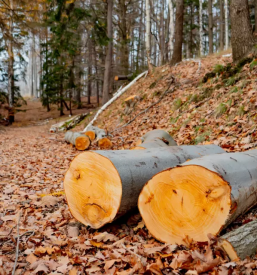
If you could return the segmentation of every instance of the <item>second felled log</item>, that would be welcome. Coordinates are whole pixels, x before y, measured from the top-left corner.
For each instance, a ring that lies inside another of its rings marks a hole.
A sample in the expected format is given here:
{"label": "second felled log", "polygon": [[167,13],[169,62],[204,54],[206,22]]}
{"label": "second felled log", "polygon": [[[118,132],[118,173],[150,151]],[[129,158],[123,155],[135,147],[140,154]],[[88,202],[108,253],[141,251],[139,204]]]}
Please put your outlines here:
{"label": "second felled log", "polygon": [[75,132],[69,131],[65,133],[65,141],[68,143],[70,143],[75,146],[77,150],[79,150],[83,151],[89,148],[91,142],[89,137],[83,134]]}
{"label": "second felled log", "polygon": [[208,145],[204,146],[177,146],[161,148],[155,148],[143,150],[139,152],[135,150],[107,151],[95,151],[82,153],[73,160],[65,176],[64,185],[66,195],[69,207],[74,217],[82,223],[91,227],[97,229],[108,223],[112,222],[116,218],[123,215],[137,206],[138,195],[146,182],[155,174],[169,167],[173,167],[190,159],[204,155],[224,153],[224,150],[215,145]]}
{"label": "second felled log", "polygon": [[206,156],[186,162],[180,167],[166,170],[156,175],[145,185],[139,197],[138,204],[141,215],[148,229],[155,238],[165,243],[180,244],[184,244],[184,239],[188,236],[196,241],[208,241],[208,233],[216,235],[226,226],[257,203],[257,149],[249,152],[225,154]]}

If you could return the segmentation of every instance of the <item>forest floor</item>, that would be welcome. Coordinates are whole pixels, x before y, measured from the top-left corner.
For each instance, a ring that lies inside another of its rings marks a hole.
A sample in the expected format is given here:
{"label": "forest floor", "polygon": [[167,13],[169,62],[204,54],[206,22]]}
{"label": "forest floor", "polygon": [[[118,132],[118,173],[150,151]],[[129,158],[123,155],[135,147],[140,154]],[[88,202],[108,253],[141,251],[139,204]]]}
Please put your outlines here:
{"label": "forest floor", "polygon": [[[236,262],[230,262],[217,245],[214,237],[207,243],[195,243],[188,239],[185,240],[185,246],[167,245],[156,241],[147,230],[138,213],[131,215],[106,226],[100,230],[92,230],[77,222],[69,212],[63,189],[63,179],[71,160],[80,153],[63,141],[63,134],[50,134],[49,129],[54,119],[44,125],[37,125],[33,122],[27,123],[24,119],[22,127],[13,126],[0,129],[0,275],[10,275],[15,266],[15,274],[115,274],[119,275],[138,274],[185,274],[190,275],[201,274],[256,274],[257,258]],[[201,60],[201,68],[198,62],[191,61],[183,62],[172,68],[165,66],[155,69],[154,74],[141,80],[102,114],[96,124],[112,133],[113,149],[127,149],[133,147],[138,137],[150,130],[158,128],[168,129],[179,144],[192,144],[215,143],[230,151],[240,151],[256,147],[256,116],[257,71],[250,70],[248,63],[231,81],[229,85],[220,78],[210,79],[204,84],[199,84],[205,73],[210,72],[216,64],[226,64],[231,61],[229,57],[212,56]],[[130,116],[124,116],[124,100],[131,95],[137,95],[141,98]],[[228,230],[235,228],[256,218],[256,210],[251,210],[248,214],[236,221]],[[163,99],[126,127],[119,128],[159,99]],[[84,124],[77,127],[77,130],[84,128]],[[161,96],[169,88],[171,92]],[[95,145],[92,149],[98,149]]]}

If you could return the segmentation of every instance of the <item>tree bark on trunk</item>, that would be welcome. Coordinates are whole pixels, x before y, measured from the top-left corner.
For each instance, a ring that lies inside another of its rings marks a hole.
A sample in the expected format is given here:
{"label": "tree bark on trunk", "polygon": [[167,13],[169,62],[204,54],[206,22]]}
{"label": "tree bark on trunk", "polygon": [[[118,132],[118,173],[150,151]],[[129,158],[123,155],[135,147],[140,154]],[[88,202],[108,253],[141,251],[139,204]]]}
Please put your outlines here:
{"label": "tree bark on trunk", "polygon": [[204,56],[204,40],[203,23],[203,5],[202,0],[199,0],[199,23],[200,27],[199,31],[200,39],[200,56]]}
{"label": "tree bark on trunk", "polygon": [[143,150],[139,154],[137,150],[115,151],[98,151],[86,152],[79,155],[73,160],[65,177],[64,184],[66,196],[71,212],[75,218],[84,224],[96,229],[101,227],[106,224],[111,222],[116,218],[125,214],[137,206],[138,196],[145,183],[155,174],[169,167],[173,167],[198,156],[225,152],[219,147],[214,145],[200,146],[176,146]]}
{"label": "tree bark on trunk", "polygon": [[65,135],[65,141],[68,143],[70,143],[75,146],[77,150],[83,151],[89,148],[89,147],[91,143],[90,138],[84,134],[79,133],[70,131],[67,131]]}
{"label": "tree bark on trunk", "polygon": [[213,52],[213,9],[212,11],[213,0],[208,0],[208,6],[209,22],[209,34],[208,32],[209,36],[209,54],[212,54]]}
{"label": "tree bark on trunk", "polygon": [[220,12],[220,17],[219,21],[220,29],[220,51],[223,51],[224,49],[224,0],[219,0]]}
{"label": "tree bark on trunk", "polygon": [[237,229],[226,234],[222,236],[221,237],[219,241],[219,245],[223,248],[229,257],[231,261],[233,261],[244,260],[247,256],[250,257],[256,254],[257,246],[257,220],[248,223],[242,226]]}
{"label": "tree bark on trunk", "polygon": [[229,46],[229,9],[228,0],[225,0],[225,50],[227,50]]}
{"label": "tree bark on trunk", "polygon": [[108,0],[107,3],[107,30],[108,38],[110,39],[107,48],[105,63],[104,81],[103,88],[103,96],[102,103],[104,104],[108,102],[112,88],[111,85],[112,65],[113,39],[113,35],[112,16],[113,4],[113,0]]}
{"label": "tree bark on trunk", "polygon": [[151,12],[150,1],[148,0],[146,0],[146,48],[147,60],[149,73],[152,73],[152,69],[151,58]]}
{"label": "tree bark on trunk", "polygon": [[[186,235],[191,239],[198,241],[208,241],[208,233],[216,235],[238,217],[243,214],[256,204],[257,188],[257,150],[253,150],[246,152],[238,153],[222,154],[203,157],[185,162],[179,167],[161,172],[146,184],[139,197],[139,209],[147,227],[153,236],[159,240],[166,243],[172,243],[183,244],[183,240]],[[153,193],[154,197],[150,203],[144,204],[148,201]]]}
{"label": "tree bark on trunk", "polygon": [[183,33],[184,5],[184,1],[182,0],[176,0],[176,14],[175,33],[175,39],[173,57],[172,55],[171,65],[174,65],[182,61],[182,51],[183,37]]}
{"label": "tree bark on trunk", "polygon": [[232,51],[233,59],[235,62],[240,60],[242,58],[251,50],[254,45],[254,39],[250,22],[250,16],[248,4],[248,0],[232,0],[230,8],[231,14],[231,37]]}
{"label": "tree bark on trunk", "polygon": [[255,33],[257,33],[257,0],[255,0]]}
{"label": "tree bark on trunk", "polygon": [[174,18],[174,4],[173,0],[169,0],[169,15],[170,19],[169,26],[169,34],[170,32],[169,41],[169,47],[170,57],[174,56],[173,55],[174,47],[174,35],[175,31]]}
{"label": "tree bark on trunk", "polygon": [[90,31],[88,34],[88,75],[87,79],[88,83],[87,88],[87,103],[90,104],[91,104],[92,85],[92,45]]}

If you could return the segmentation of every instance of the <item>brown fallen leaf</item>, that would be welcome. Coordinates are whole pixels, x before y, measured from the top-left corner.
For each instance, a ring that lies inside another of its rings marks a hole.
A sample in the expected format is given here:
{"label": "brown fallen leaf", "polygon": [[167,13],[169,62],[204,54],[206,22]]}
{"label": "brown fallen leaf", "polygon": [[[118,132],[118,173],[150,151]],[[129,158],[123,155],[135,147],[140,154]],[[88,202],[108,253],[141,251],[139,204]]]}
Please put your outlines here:
{"label": "brown fallen leaf", "polygon": [[32,252],[30,255],[26,257],[26,261],[30,263],[31,264],[32,264],[38,260],[38,256],[37,258]]}

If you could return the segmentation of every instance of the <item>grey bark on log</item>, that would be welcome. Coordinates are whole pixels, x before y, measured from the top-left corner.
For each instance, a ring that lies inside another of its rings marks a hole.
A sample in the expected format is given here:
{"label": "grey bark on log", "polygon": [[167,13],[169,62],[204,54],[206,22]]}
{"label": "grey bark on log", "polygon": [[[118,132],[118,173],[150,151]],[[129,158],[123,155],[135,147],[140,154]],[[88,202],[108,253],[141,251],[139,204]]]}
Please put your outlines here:
{"label": "grey bark on log", "polygon": [[246,212],[255,205],[257,204],[257,199],[256,201],[257,193],[257,150],[246,151],[248,152],[224,154],[209,156],[205,156],[201,158],[192,160],[183,164],[182,166],[194,165],[203,167],[209,170],[218,174],[230,185],[231,189],[231,208],[230,215],[226,221],[223,226],[228,226],[232,222],[238,217]]}
{"label": "grey bark on log", "polygon": [[[215,145],[202,145],[200,146],[177,146],[161,148],[154,148],[143,150],[139,154],[136,150],[102,151],[86,152],[81,154],[74,159],[65,177],[64,184],[67,200],[72,213],[79,221],[96,229],[101,227],[106,224],[111,222],[116,218],[125,214],[129,211],[137,207],[138,197],[145,183],[151,179],[154,175],[167,168],[173,167],[186,161],[200,156],[224,153],[223,149]],[[107,204],[105,204],[105,199],[96,191],[99,186],[103,194],[108,194]],[[112,179],[108,182],[110,175],[119,181],[112,185],[113,181]],[[110,190],[115,190],[115,194],[120,194],[115,197]],[[110,209],[110,203],[116,206]],[[84,162],[88,162],[87,166],[83,167]],[[92,187],[92,194],[88,191]],[[80,166],[79,170],[76,168]]]}
{"label": "grey bark on log", "polygon": [[76,141],[77,141],[78,138],[82,139],[87,145],[85,147],[84,145],[82,150],[83,150],[87,149],[90,145],[91,141],[90,143],[90,138],[83,134],[76,132],[75,132],[70,131],[66,132],[65,136],[65,140],[66,142],[71,144],[75,146],[77,148],[75,149],[81,150],[81,149],[78,145]]}
{"label": "grey bark on log", "polygon": [[229,257],[231,261],[235,261],[240,259],[242,260],[249,256],[249,257],[255,255],[257,250],[257,220],[255,220],[244,225],[235,230],[228,233],[222,236],[219,241],[220,246],[223,248]]}
{"label": "grey bark on log", "polygon": [[107,136],[107,135],[106,131],[95,126],[91,126],[87,128],[86,131],[81,132],[83,133],[87,131],[91,131],[95,132],[97,140],[97,141]]}

